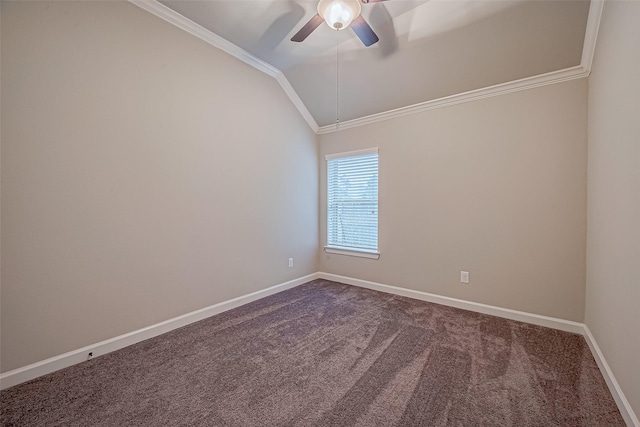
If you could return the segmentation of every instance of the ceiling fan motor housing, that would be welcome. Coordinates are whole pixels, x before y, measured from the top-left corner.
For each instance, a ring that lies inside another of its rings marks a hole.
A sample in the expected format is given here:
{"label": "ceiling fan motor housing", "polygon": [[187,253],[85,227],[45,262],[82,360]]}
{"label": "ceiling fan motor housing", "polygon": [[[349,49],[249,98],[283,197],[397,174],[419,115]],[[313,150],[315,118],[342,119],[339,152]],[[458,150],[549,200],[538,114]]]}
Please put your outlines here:
{"label": "ceiling fan motor housing", "polygon": [[320,0],[318,4],[318,13],[330,27],[337,30],[341,30],[349,26],[354,19],[360,15],[361,9],[361,5],[359,0]]}

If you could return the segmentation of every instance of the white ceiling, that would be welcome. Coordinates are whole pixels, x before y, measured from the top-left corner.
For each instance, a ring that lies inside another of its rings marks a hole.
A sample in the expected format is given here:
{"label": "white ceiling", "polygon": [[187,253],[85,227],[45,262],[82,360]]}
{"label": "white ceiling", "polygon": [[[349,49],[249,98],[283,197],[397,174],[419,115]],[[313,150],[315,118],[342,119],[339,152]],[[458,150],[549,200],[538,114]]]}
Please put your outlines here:
{"label": "white ceiling", "polygon": [[380,42],[366,49],[350,28],[337,32],[323,24],[302,43],[294,43],[289,40],[316,12],[317,1],[295,0],[213,0],[203,1],[181,0],[161,0],[162,4],[280,70],[284,75],[318,125],[324,126],[368,116],[453,95],[580,65],[590,5],[589,0],[419,0],[392,0],[362,5],[362,14],[380,38]]}

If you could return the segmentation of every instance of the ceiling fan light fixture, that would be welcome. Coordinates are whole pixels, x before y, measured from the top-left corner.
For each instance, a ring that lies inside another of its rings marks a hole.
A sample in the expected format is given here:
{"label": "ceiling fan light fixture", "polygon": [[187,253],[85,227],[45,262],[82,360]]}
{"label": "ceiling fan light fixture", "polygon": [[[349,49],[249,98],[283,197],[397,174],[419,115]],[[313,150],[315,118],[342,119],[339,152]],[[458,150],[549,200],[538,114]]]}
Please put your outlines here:
{"label": "ceiling fan light fixture", "polygon": [[330,27],[337,30],[341,30],[348,27],[354,19],[360,15],[361,9],[360,0],[321,0],[318,4],[318,13]]}

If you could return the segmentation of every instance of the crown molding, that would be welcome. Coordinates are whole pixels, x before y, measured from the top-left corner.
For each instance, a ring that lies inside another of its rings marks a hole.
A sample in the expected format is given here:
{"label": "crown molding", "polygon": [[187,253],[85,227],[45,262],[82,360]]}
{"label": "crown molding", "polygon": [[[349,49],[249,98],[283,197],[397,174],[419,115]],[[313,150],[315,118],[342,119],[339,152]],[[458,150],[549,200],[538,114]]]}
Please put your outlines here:
{"label": "crown molding", "polygon": [[129,2],[176,26],[197,37],[211,45],[225,52],[247,64],[275,78],[281,72],[278,69],[252,55],[248,52],[187,18],[159,2],[155,0],[129,0]]}
{"label": "crown molding", "polygon": [[247,64],[268,75],[275,78],[276,80],[313,131],[317,133],[319,126],[282,72],[282,71],[258,58],[241,48],[218,35],[187,18],[170,8],[155,0],[129,0],[129,2],[154,15],[170,23]]}
{"label": "crown molding", "polygon": [[587,70],[581,66],[576,66],[565,69],[483,88],[424,102],[371,115],[360,118],[320,127],[317,133],[324,134],[370,124],[425,111],[483,99],[500,95],[580,78],[588,76]]}
{"label": "crown molding", "polygon": [[279,74],[275,77],[278,82],[283,90],[285,92],[299,112],[308,124],[314,133],[318,134],[319,130],[319,126],[295,90],[291,85],[283,73],[279,71]]}
{"label": "crown molding", "polygon": [[586,77],[590,74],[602,12],[605,0],[591,0],[580,65],[564,69],[445,97],[387,111],[335,124],[320,127],[315,120],[282,71],[263,61],[246,51],[155,0],[128,0],[133,4],[188,32],[215,47],[220,49],[247,64],[275,78],[315,134],[324,134],[378,122],[430,110],[478,100],[490,97]]}
{"label": "crown molding", "polygon": [[564,69],[475,90],[424,102],[335,124],[320,127],[315,133],[324,134],[365,125],[430,110],[478,100],[490,97],[557,83],[589,76],[591,69],[601,17],[605,0],[591,0],[586,28],[580,65]]}
{"label": "crown molding", "polygon": [[591,0],[583,46],[581,61],[581,66],[587,70],[587,74],[590,74],[591,69],[596,46],[597,37],[605,0]]}

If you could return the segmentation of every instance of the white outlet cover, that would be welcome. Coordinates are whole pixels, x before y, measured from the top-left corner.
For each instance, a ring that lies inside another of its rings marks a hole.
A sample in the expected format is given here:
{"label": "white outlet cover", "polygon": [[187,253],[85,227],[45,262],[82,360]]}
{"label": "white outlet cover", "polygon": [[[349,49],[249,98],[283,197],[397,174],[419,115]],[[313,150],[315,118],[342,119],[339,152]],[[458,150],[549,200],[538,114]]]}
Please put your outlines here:
{"label": "white outlet cover", "polygon": [[460,274],[460,282],[465,283],[469,283],[469,272],[465,271],[461,271]]}

